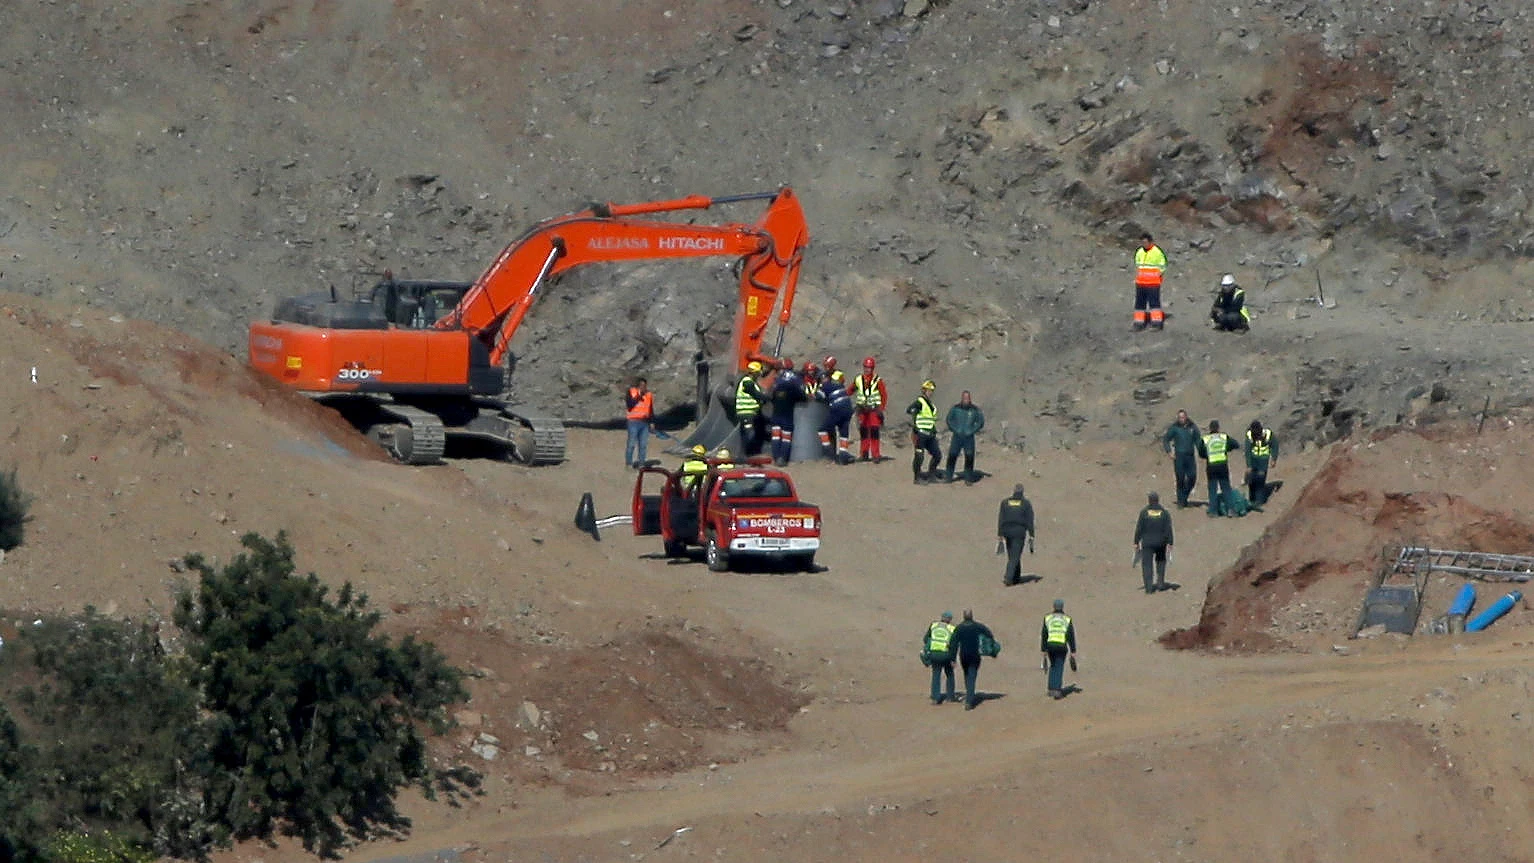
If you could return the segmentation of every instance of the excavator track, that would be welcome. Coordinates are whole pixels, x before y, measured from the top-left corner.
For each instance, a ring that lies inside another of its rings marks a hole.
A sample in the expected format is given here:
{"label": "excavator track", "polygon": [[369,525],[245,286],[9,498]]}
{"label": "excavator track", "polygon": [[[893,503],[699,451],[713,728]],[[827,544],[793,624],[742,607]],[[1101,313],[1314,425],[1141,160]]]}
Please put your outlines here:
{"label": "excavator track", "polygon": [[441,463],[446,444],[446,431],[442,420],[434,414],[423,409],[396,403],[381,403],[377,406],[381,411],[405,426],[408,434],[391,433],[389,440],[380,440],[397,460],[410,465],[428,465]]}
{"label": "excavator track", "polygon": [[502,413],[526,426],[528,434],[518,435],[515,450],[518,459],[531,466],[562,464],[566,457],[566,431],[561,419],[524,406],[518,405],[503,408]]}

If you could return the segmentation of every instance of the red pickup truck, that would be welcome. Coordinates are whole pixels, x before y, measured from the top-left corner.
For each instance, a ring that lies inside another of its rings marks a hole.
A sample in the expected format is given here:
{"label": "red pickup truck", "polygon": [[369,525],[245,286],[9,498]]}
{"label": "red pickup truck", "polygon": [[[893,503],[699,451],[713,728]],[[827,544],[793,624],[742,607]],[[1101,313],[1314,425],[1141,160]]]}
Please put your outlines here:
{"label": "red pickup truck", "polygon": [[632,499],[633,527],[635,536],[661,536],[667,557],[685,557],[690,547],[703,547],[708,568],[719,573],[729,570],[732,560],[759,559],[784,563],[802,571],[812,571],[820,543],[821,523],[819,507],[801,501],[789,474],[763,465],[712,467],[702,478],[650,465],[638,472]]}

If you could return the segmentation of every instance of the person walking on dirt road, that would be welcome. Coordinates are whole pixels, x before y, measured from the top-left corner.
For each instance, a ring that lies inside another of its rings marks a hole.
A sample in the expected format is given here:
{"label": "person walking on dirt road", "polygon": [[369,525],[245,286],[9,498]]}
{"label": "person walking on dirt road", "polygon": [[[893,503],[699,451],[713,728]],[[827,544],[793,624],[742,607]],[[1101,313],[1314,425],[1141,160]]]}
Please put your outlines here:
{"label": "person walking on dirt road", "polygon": [[1252,507],[1259,508],[1265,504],[1269,495],[1267,476],[1270,465],[1276,464],[1278,456],[1278,446],[1271,429],[1264,428],[1260,421],[1253,420],[1246,434],[1247,445],[1246,456],[1247,471],[1246,476],[1249,502]]}
{"label": "person walking on dirt road", "polygon": [[[947,701],[957,700],[955,692],[955,672],[954,665],[955,655],[953,637],[956,628],[952,622],[953,616],[952,611],[944,611],[938,619],[929,625],[923,637],[923,655],[931,670],[931,700],[934,705],[940,705]],[[946,676],[946,694],[941,687],[941,682]]]}
{"label": "person walking on dirt road", "polygon": [[1063,599],[1054,599],[1052,612],[1044,618],[1041,634],[1041,650],[1048,665],[1047,683],[1049,697],[1058,700],[1065,696],[1063,680],[1064,668],[1068,658],[1074,666],[1076,654],[1076,636],[1072,619],[1064,613],[1065,605]]}
{"label": "person walking on dirt road", "polygon": [[[930,481],[941,457],[936,435],[937,410],[931,396],[935,391],[935,383],[929,379],[922,383],[920,395],[906,409],[906,413],[912,417],[913,469],[913,483],[920,484]],[[920,470],[924,451],[930,457],[926,473]]]}
{"label": "person walking on dirt road", "polygon": [[1145,593],[1150,594],[1166,588],[1165,577],[1170,550],[1174,541],[1171,515],[1161,506],[1158,492],[1149,492],[1147,506],[1140,511],[1136,524],[1133,542],[1136,554],[1140,561]]}
{"label": "person walking on dirt road", "polygon": [[1164,324],[1164,315],[1160,300],[1160,291],[1167,262],[1165,254],[1155,243],[1151,233],[1143,233],[1141,246],[1137,248],[1134,257],[1136,271],[1135,280],[1134,331],[1142,331],[1149,325],[1152,329],[1161,330]]}
{"label": "person walking on dirt road", "polygon": [[1179,410],[1173,424],[1169,425],[1162,437],[1163,450],[1172,457],[1176,487],[1176,503],[1179,508],[1188,507],[1189,497],[1197,482],[1197,456],[1200,433],[1198,426],[1191,420],[1185,410]]}
{"label": "person walking on dirt road", "polygon": [[646,378],[639,378],[627,391],[625,398],[627,425],[627,439],[625,449],[625,460],[626,466],[635,468],[642,467],[647,460],[647,440],[654,423],[654,395],[648,388]]}
{"label": "person walking on dirt road", "polygon": [[1005,543],[1007,559],[1002,579],[1003,586],[1011,586],[1018,583],[1022,576],[1020,558],[1025,541],[1032,550],[1035,527],[1034,512],[1031,503],[1024,495],[1024,485],[1017,484],[1012,495],[1002,500],[999,508],[997,534],[999,540]]}
{"label": "person walking on dirt road", "polygon": [[987,626],[974,620],[972,610],[966,609],[963,613],[963,620],[955,629],[952,637],[963,673],[966,693],[965,698],[965,710],[973,710],[978,703],[976,688],[977,680],[982,657],[981,643],[982,637],[994,641],[994,635]]}
{"label": "person walking on dirt road", "polygon": [[946,463],[946,481],[955,482],[955,468],[960,452],[964,457],[964,480],[971,484],[975,481],[974,464],[976,449],[976,436],[984,428],[985,418],[980,408],[973,403],[971,393],[966,390],[961,393],[960,401],[951,407],[946,416],[945,423],[951,435],[950,445]]}
{"label": "person walking on dirt road", "polygon": [[1221,432],[1219,422],[1213,419],[1209,425],[1209,433],[1199,440],[1198,455],[1206,461],[1206,476],[1209,498],[1207,512],[1210,517],[1235,515],[1230,506],[1231,487],[1228,462],[1229,454],[1241,448],[1236,441]]}

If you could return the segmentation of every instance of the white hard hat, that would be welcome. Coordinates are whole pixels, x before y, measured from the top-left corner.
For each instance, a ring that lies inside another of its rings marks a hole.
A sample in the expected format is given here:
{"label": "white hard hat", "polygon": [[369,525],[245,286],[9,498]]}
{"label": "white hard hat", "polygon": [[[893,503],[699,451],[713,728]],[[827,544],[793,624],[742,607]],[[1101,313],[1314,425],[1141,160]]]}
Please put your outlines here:
{"label": "white hard hat", "polygon": [[1227,286],[1234,286],[1236,283],[1235,277],[1231,274],[1224,274],[1221,279],[1220,284],[1222,287]]}

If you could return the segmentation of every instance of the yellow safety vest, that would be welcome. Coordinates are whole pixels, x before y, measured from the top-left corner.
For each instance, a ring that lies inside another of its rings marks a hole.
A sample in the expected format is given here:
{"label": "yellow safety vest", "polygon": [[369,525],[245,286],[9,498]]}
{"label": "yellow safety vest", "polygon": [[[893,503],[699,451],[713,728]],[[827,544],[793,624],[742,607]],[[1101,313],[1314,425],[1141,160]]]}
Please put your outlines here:
{"label": "yellow safety vest", "polygon": [[1227,460],[1228,437],[1223,433],[1214,433],[1206,436],[1204,440],[1207,453],[1207,461],[1208,465],[1224,464]]}
{"label": "yellow safety vest", "polygon": [[860,375],[855,379],[854,388],[855,403],[857,407],[876,410],[882,408],[882,401],[879,386],[882,379],[877,374],[869,381],[864,375]]}
{"label": "yellow safety vest", "polygon": [[845,380],[845,374],[839,369],[831,371],[828,376],[830,379],[844,384]]}
{"label": "yellow safety vest", "polygon": [[685,477],[690,477],[699,476],[707,473],[708,469],[708,464],[706,460],[695,458],[689,458],[682,463],[681,472]]}
{"label": "yellow safety vest", "polygon": [[758,413],[760,408],[760,403],[746,391],[746,382],[754,380],[749,374],[742,377],[738,383],[735,394],[735,411],[738,419],[746,419]]}
{"label": "yellow safety vest", "polygon": [[1137,287],[1158,288],[1162,285],[1163,272],[1167,263],[1166,258],[1159,246],[1153,245],[1151,249],[1137,248],[1135,255],[1136,273],[1135,283]]}
{"label": "yellow safety vest", "polygon": [[1272,434],[1271,429],[1264,428],[1263,432],[1260,440],[1254,440],[1250,431],[1247,432],[1247,438],[1249,446],[1250,454],[1253,458],[1264,458],[1269,456],[1271,451],[1270,444]]}
{"label": "yellow safety vest", "polygon": [[919,407],[914,419],[914,426],[916,431],[923,434],[932,434],[935,430],[937,412],[935,406],[923,396],[918,398]]}
{"label": "yellow safety vest", "polygon": [[1052,613],[1046,616],[1044,623],[1047,631],[1046,643],[1050,645],[1069,645],[1067,636],[1071,626],[1071,618],[1062,613]]}
{"label": "yellow safety vest", "polygon": [[936,621],[931,624],[927,637],[927,649],[930,655],[946,655],[950,653],[950,642],[956,627],[943,621]]}

